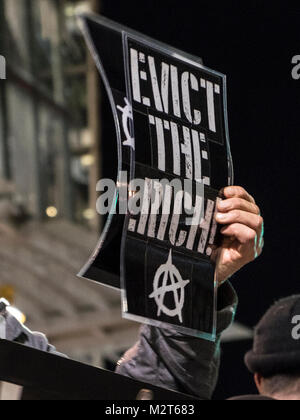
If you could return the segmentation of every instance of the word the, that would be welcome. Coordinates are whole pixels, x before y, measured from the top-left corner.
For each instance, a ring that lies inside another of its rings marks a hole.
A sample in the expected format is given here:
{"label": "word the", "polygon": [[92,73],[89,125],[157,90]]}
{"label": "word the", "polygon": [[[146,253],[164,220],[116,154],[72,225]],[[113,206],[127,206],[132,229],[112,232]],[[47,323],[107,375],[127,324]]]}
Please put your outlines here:
{"label": "word the", "polygon": [[300,78],[300,55],[297,55],[292,58],[292,63],[294,66],[292,70],[292,78],[295,80],[299,80]]}
{"label": "word the", "polygon": [[5,80],[6,78],[6,62],[5,58],[1,55],[0,56],[0,80]]}
{"label": "word the", "polygon": [[[167,142],[171,145],[173,156],[173,161],[170,169],[174,175],[185,177],[187,179],[192,179],[198,182],[202,182],[206,185],[210,186],[210,177],[205,176],[204,167],[205,162],[209,162],[209,158],[207,142],[205,134],[197,131],[186,126],[181,126],[175,122],[171,122],[149,115],[149,123],[155,127],[157,141],[158,169],[165,172],[168,166],[170,165],[166,148]],[[185,161],[183,174],[181,160]]]}

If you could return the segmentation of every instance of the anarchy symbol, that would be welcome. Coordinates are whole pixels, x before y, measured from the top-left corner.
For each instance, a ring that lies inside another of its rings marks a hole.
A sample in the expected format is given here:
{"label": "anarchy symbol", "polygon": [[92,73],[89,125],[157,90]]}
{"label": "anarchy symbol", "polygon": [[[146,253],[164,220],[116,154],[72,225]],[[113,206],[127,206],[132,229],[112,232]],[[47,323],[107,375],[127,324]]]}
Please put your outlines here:
{"label": "anarchy symbol", "polygon": [[126,138],[126,139],[123,143],[124,146],[127,146],[132,147],[133,150],[135,150],[135,140],[130,133],[129,122],[131,119],[133,122],[133,112],[132,107],[127,98],[123,99],[125,100],[126,105],[123,109],[121,106],[117,106],[118,110],[122,112],[122,120],[123,130],[125,134]]}
{"label": "anarchy symbol", "polygon": [[[184,307],[185,299],[185,288],[190,282],[190,280],[183,280],[181,275],[178,269],[174,266],[172,258],[172,249],[170,251],[167,263],[162,265],[157,271],[154,280],[153,289],[154,289],[153,293],[148,298],[155,299],[158,309],[158,316],[161,316],[161,313],[163,313],[170,317],[174,317],[178,316],[180,322],[183,323],[183,319],[182,312]],[[171,293],[169,292],[173,292],[175,304],[175,309],[171,309],[165,306],[164,302],[166,294]],[[160,282],[163,277],[162,284]]]}

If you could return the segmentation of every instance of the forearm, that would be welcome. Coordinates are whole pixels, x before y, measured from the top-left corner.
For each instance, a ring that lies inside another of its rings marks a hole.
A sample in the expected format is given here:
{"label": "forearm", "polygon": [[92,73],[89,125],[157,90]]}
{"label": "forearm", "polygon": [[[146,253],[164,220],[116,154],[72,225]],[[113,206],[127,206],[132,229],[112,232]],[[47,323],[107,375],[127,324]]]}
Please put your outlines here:
{"label": "forearm", "polygon": [[179,334],[175,329],[171,328],[167,330],[146,326],[142,328],[139,343],[128,352],[117,370],[118,373],[159,386],[192,395],[202,399],[211,399],[217,382],[220,362],[220,344],[222,332],[229,327],[233,320],[237,304],[237,298],[232,286],[228,282],[219,289],[218,327],[218,337],[215,343]]}

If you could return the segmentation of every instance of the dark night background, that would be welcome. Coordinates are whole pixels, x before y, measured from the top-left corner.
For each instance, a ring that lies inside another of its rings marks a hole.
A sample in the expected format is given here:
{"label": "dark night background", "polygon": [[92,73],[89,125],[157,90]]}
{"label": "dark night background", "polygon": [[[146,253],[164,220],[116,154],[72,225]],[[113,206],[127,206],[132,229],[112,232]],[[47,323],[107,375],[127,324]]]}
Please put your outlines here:
{"label": "dark night background", "polygon": [[[232,151],[235,165],[236,184],[244,186],[256,199],[261,208],[265,221],[265,249],[262,257],[241,271],[233,280],[240,299],[237,320],[249,326],[254,326],[266,310],[276,299],[299,292],[299,262],[297,206],[299,172],[300,82],[292,79],[292,57],[300,53],[300,5],[296,8],[285,2],[278,3],[263,1],[233,2],[196,1],[146,0],[103,0],[102,13],[108,17],[176,47],[203,58],[207,66],[224,73],[228,76],[228,93],[229,119]],[[251,380],[242,363],[244,353],[252,343],[227,344],[224,349],[224,359],[219,387],[215,398],[224,398],[254,391]],[[111,164],[112,158],[111,142],[107,143],[104,152],[107,174],[112,171]],[[103,132],[108,133],[115,128],[108,123]]]}

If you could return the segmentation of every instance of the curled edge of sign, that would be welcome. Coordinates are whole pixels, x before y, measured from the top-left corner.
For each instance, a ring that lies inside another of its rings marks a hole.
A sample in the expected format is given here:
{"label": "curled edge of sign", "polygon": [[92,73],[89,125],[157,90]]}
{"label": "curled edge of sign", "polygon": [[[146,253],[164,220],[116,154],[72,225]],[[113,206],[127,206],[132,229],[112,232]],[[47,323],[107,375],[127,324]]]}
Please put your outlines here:
{"label": "curled edge of sign", "polygon": [[[95,47],[85,20],[88,18],[95,17],[98,15],[88,14],[82,14],[77,16],[78,22],[91,54],[102,79],[104,86],[106,90],[113,115],[116,130],[118,153],[118,166],[117,186],[120,181],[120,175],[122,168],[122,146],[121,129],[117,113],[117,107],[105,69],[101,59]],[[113,219],[115,215],[115,211],[119,197],[118,188],[115,192],[112,206],[107,220],[102,233],[94,251],[88,261],[80,271],[77,276],[89,280],[89,272],[95,260],[103,246],[107,238]],[[111,275],[111,279],[108,283],[102,282],[107,286],[119,289],[118,281]]]}

